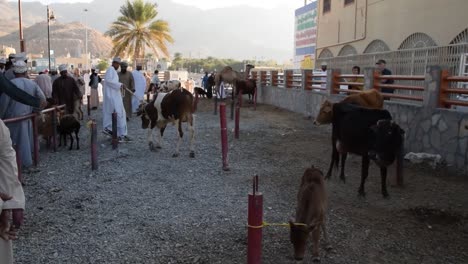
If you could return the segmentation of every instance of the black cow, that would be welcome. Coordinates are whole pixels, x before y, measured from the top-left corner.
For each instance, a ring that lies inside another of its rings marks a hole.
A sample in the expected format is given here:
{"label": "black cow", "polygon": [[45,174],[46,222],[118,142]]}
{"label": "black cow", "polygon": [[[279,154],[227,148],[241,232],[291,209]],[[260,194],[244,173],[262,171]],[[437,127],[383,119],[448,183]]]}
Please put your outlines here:
{"label": "black cow", "polygon": [[[155,95],[150,103],[141,103],[137,112],[137,116],[141,116],[143,129],[148,129],[148,142],[150,150],[155,150],[155,148],[161,148],[161,143],[164,131],[168,123],[177,124],[178,133],[179,137],[173,157],[179,156],[179,148],[183,138],[182,122],[187,122],[190,134],[190,157],[195,157],[194,148],[194,124],[193,109],[196,109],[196,102],[190,92],[184,89],[178,89],[168,93],[157,93]],[[158,139],[155,146],[153,142],[152,131],[156,126],[160,131]]]}
{"label": "black cow", "polygon": [[335,103],[333,107],[332,136],[332,158],[329,169],[326,176],[327,180],[331,175],[333,164],[338,168],[340,153],[342,158],[341,165],[340,178],[345,182],[344,168],[348,152],[362,156],[362,161],[361,182],[358,195],[365,196],[364,184],[368,174],[370,160],[374,160],[380,168],[382,195],[387,198],[388,194],[386,184],[387,167],[394,162],[397,155],[403,146],[403,141],[404,131],[396,124],[392,120],[390,113],[386,110],[364,108],[354,105],[346,103]]}

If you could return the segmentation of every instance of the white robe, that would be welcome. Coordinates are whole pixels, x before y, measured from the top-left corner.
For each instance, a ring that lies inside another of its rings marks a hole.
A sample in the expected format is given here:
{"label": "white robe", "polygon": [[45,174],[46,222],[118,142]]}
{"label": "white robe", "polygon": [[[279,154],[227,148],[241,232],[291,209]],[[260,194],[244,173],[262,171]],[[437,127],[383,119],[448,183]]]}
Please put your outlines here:
{"label": "white robe", "polygon": [[144,99],[144,93],[146,89],[146,80],[142,73],[140,71],[134,70],[132,73],[134,79],[135,87],[135,96],[132,97],[132,112],[136,112],[140,103],[140,101]]}
{"label": "white robe", "polygon": [[[0,210],[17,209],[25,209],[25,196],[21,184],[17,178],[18,172],[16,161],[16,154],[12,146],[12,142],[10,138],[10,132],[1,119],[0,120],[0,192],[4,193],[12,197],[12,199],[4,202],[0,199]],[[12,242],[11,240],[7,241],[0,238],[0,264],[8,264],[13,263],[13,257]]]}
{"label": "white robe", "polygon": [[112,130],[112,113],[115,111],[117,114],[117,136],[123,136],[127,135],[127,130],[126,115],[125,110],[123,105],[123,101],[122,97],[121,90],[122,83],[120,83],[117,71],[111,66],[107,70],[103,82],[103,128],[108,128],[106,129]]}
{"label": "white robe", "polygon": [[37,76],[34,81],[37,83],[43,92],[46,98],[51,98],[52,96],[52,82],[50,76],[47,74],[41,74]]}

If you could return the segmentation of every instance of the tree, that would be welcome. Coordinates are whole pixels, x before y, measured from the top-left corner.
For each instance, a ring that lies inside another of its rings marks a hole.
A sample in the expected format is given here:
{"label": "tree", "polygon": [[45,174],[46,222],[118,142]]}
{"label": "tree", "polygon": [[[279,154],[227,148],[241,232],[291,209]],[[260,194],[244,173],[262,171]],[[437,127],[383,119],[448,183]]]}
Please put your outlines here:
{"label": "tree", "polygon": [[146,2],[142,0],[135,0],[131,2],[128,0],[120,9],[121,16],[116,21],[112,23],[110,29],[104,34],[112,38],[113,48],[111,52],[112,56],[118,56],[129,55],[135,58],[145,58],[145,50],[147,46],[152,50],[156,58],[169,57],[167,43],[173,43],[173,39],[171,35],[168,23],[163,20],[155,20],[158,14],[157,9],[157,4]]}
{"label": "tree", "polygon": [[100,60],[96,67],[100,70],[98,71],[103,71],[107,70],[108,66],[109,68],[109,63],[105,60]]}

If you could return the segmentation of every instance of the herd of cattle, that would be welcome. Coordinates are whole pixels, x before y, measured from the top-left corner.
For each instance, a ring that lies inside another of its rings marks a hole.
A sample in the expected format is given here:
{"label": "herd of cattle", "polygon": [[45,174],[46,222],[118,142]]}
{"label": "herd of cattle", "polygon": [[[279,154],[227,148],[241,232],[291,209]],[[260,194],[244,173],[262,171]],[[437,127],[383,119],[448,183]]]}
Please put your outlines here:
{"label": "herd of cattle", "polygon": [[[325,226],[326,196],[324,180],[330,178],[334,167],[338,168],[341,160],[340,180],[345,181],[345,163],[349,152],[362,157],[361,183],[358,192],[360,196],[365,196],[364,184],[367,177],[370,161],[374,161],[380,169],[381,179],[381,192],[384,197],[388,197],[388,192],[386,187],[387,167],[393,163],[403,148],[404,131],[393,121],[390,113],[383,109],[383,97],[377,90],[371,90],[350,95],[338,103],[324,101],[313,124],[320,125],[332,123],[332,153],[330,165],[327,173],[324,177],[321,171],[313,167],[306,170],[303,175],[297,198],[296,218],[290,220],[290,238],[294,248],[294,256],[296,260],[302,260],[304,256],[307,238],[312,234],[313,246],[313,261],[320,261],[319,250],[320,230],[322,230],[326,241],[327,237]],[[187,123],[190,134],[190,157],[195,157],[194,146],[194,118],[193,114],[196,109],[198,95],[202,95],[204,90],[196,87],[193,94],[181,87],[180,81],[168,81],[162,83],[159,91],[155,94],[150,102],[141,102],[136,115],[141,117],[143,129],[147,129],[148,144],[151,151],[161,148],[162,139],[166,126],[170,123],[177,125],[178,139],[173,157],[179,156],[179,150],[183,135],[182,123]],[[58,122],[61,134],[69,134],[73,144],[71,133],[75,132],[78,144],[79,121],[61,118]],[[159,129],[158,139],[154,145],[152,133],[154,128]],[[40,129],[43,135],[51,136],[51,131]],[[43,117],[43,123],[51,122]]]}

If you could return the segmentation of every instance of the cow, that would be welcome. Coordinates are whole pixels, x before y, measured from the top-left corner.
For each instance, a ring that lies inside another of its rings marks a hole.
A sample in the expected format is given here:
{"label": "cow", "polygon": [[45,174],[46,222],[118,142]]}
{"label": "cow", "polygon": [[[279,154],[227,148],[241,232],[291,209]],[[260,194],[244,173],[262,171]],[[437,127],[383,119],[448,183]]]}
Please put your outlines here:
{"label": "cow", "polygon": [[[344,98],[341,102],[344,103],[350,103],[358,105],[363,107],[375,109],[382,109],[383,107],[384,98],[380,92],[374,89],[370,89],[372,90],[367,90],[363,92],[352,94]],[[322,104],[320,108],[319,113],[316,118],[314,122],[315,125],[327,124],[331,123],[332,119],[333,112],[332,111],[333,107],[333,103],[326,99]]]}
{"label": "cow", "polygon": [[361,107],[347,103],[335,103],[333,107],[332,134],[332,159],[327,173],[325,179],[330,178],[333,166],[334,164],[337,169],[341,153],[341,164],[340,179],[345,181],[344,169],[348,152],[362,156],[361,179],[361,183],[359,189],[359,196],[365,196],[364,184],[368,174],[370,160],[373,160],[380,167],[381,181],[381,187],[382,195],[386,198],[388,195],[386,184],[387,167],[393,163],[396,157],[403,148],[403,143],[404,131],[397,124],[392,121],[392,117],[387,110],[371,109]]}
{"label": "cow", "polygon": [[[192,109],[196,109],[196,103],[192,94],[184,89],[178,89],[168,93],[158,93],[155,95],[150,103],[141,103],[137,111],[137,116],[141,116],[143,129],[148,129],[148,144],[151,151],[155,151],[157,148],[161,148],[161,143],[165,128],[170,123],[177,124],[179,137],[173,157],[179,157],[179,150],[183,135],[182,126],[182,122],[187,122],[190,134],[190,157],[195,158],[194,146],[194,118],[192,113]],[[159,128],[160,131],[158,139],[155,146],[153,142],[152,132],[155,127]]]}
{"label": "cow", "polygon": [[320,243],[320,230],[322,229],[325,242],[326,242],[327,249],[331,249],[328,242],[328,236],[326,230],[325,224],[327,201],[326,191],[322,172],[313,166],[311,168],[307,168],[303,174],[297,198],[296,216],[289,221],[290,229],[290,239],[294,249],[294,256],[295,260],[300,261],[304,258],[307,240],[311,232],[312,236],[313,250],[312,248],[313,261],[320,261],[319,249]]}
{"label": "cow", "polygon": [[160,92],[167,93],[177,89],[181,89],[181,82],[178,80],[170,80],[166,81],[162,81],[160,82],[158,91]]}

